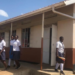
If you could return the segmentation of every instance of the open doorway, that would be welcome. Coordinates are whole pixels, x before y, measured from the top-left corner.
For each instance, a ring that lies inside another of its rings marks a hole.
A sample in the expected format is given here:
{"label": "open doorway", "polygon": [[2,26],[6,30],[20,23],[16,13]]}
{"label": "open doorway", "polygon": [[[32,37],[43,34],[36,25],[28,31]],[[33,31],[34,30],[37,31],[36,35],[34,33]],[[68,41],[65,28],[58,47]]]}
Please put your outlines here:
{"label": "open doorway", "polygon": [[57,34],[57,25],[53,25],[49,27],[45,27],[44,32],[44,37],[43,50],[43,63],[48,64],[51,66],[55,66],[56,61],[55,63],[56,59],[56,48]]}
{"label": "open doorway", "polygon": [[51,39],[52,37],[51,42],[51,60],[50,64],[51,66],[55,66],[56,60],[56,48],[57,36],[57,25],[52,25],[52,35]]}
{"label": "open doorway", "polygon": [[51,50],[50,52],[51,48],[51,41],[52,29],[50,25],[49,27],[45,27],[44,32],[44,37],[43,50],[43,63],[48,64],[50,64],[51,59],[49,58],[51,58],[50,54],[51,56]]}

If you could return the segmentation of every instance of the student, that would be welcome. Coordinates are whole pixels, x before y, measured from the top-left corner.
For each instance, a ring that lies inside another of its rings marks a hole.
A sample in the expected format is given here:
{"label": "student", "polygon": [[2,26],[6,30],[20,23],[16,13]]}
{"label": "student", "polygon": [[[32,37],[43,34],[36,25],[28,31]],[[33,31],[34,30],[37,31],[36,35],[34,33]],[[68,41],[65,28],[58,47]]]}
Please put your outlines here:
{"label": "student", "polygon": [[5,50],[6,42],[1,39],[3,39],[0,35],[0,59],[3,64],[4,64],[5,68],[6,71],[7,69],[7,65],[5,61],[6,59],[5,54]]}
{"label": "student", "polygon": [[[13,53],[12,55],[13,50],[13,46],[14,36],[12,34],[11,38],[10,45],[9,57],[8,66],[9,69],[10,67],[11,59],[13,59]],[[14,62],[14,68],[15,66],[15,60]]]}
{"label": "student", "polygon": [[60,64],[60,73],[63,74],[64,74],[63,69],[64,65],[64,61],[58,57],[64,57],[64,52],[65,54],[64,50],[64,46],[63,42],[64,38],[61,36],[59,39],[59,40],[56,45],[56,61],[57,63],[56,64],[55,71],[58,72],[58,68]]}
{"label": "student", "polygon": [[2,37],[2,41],[5,42],[4,37]]}
{"label": "student", "polygon": [[19,60],[20,58],[20,54],[21,44],[19,40],[18,41],[18,36],[16,34],[15,39],[13,43],[13,58],[15,61],[17,66],[16,68],[17,70],[20,66]]}

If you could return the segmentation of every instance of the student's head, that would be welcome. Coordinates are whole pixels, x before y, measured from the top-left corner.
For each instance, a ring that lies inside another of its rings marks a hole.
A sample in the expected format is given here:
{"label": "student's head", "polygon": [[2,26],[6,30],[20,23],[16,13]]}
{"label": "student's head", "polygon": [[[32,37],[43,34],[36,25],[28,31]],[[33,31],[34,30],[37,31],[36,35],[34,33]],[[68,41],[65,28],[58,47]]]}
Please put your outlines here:
{"label": "student's head", "polygon": [[15,40],[19,39],[18,38],[17,34],[15,37]]}
{"label": "student's head", "polygon": [[13,34],[12,36],[11,34],[11,40],[15,39],[14,38]]}
{"label": "student's head", "polygon": [[58,39],[62,42],[63,42],[64,38],[62,36]]}

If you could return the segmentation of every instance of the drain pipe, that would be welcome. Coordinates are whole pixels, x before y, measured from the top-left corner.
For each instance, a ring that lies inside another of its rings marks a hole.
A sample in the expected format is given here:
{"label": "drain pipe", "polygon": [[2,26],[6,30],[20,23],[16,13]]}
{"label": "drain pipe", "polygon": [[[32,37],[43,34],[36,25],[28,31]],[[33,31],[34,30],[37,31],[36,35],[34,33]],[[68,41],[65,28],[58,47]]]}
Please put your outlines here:
{"label": "drain pipe", "polygon": [[63,16],[67,17],[71,19],[75,19],[74,17],[63,13],[59,12],[54,9],[54,7],[52,7],[52,12]]}

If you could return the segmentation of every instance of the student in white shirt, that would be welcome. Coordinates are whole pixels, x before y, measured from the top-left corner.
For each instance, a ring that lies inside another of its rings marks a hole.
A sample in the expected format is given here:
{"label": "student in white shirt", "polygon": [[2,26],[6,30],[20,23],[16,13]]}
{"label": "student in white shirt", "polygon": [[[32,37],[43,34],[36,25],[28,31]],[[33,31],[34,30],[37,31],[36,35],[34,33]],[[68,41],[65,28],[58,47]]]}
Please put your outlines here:
{"label": "student in white shirt", "polygon": [[0,35],[0,59],[3,64],[4,64],[5,68],[5,71],[7,69],[7,65],[5,61],[6,60],[5,53],[5,49],[6,43]]}
{"label": "student in white shirt", "polygon": [[64,62],[63,60],[58,57],[65,57],[64,46],[63,42],[64,38],[62,36],[58,39],[60,40],[56,43],[56,61],[57,63],[56,64],[55,71],[58,72],[58,68],[60,64],[60,73],[64,74],[63,70]]}
{"label": "student in white shirt", "polygon": [[[11,36],[10,45],[9,56],[8,67],[9,69],[10,67],[11,59],[13,59],[13,53],[12,55],[13,50],[13,46],[14,36],[13,35]],[[15,65],[15,60],[14,62],[14,66],[12,67],[15,67],[16,63]]]}
{"label": "student in white shirt", "polygon": [[16,68],[17,70],[20,66],[19,60],[20,58],[20,54],[21,44],[19,40],[18,41],[18,36],[16,34],[15,39],[13,43],[13,58],[15,61],[17,66]]}

